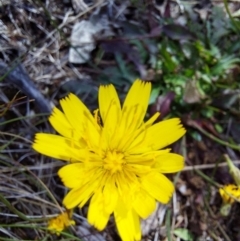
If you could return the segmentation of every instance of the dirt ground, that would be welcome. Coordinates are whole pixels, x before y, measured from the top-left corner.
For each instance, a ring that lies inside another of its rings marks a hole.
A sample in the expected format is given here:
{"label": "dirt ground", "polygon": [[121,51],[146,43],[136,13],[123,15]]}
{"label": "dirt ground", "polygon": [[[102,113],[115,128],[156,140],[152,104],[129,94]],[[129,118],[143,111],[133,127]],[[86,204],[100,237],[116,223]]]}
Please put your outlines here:
{"label": "dirt ground", "polygon": [[[180,118],[187,130],[186,136],[172,147],[173,151],[182,154],[185,158],[185,168],[181,173],[168,176],[175,181],[176,190],[170,203],[166,206],[160,205],[154,214],[142,223],[143,240],[160,241],[180,240],[193,241],[240,241],[240,214],[239,203],[234,203],[226,217],[221,212],[222,202],[218,189],[222,185],[234,182],[229,172],[224,156],[226,153],[238,167],[240,163],[239,153],[240,134],[239,121],[240,113],[239,74],[239,65],[227,73],[237,78],[229,92],[212,97],[211,102],[194,105],[189,104],[189,96],[181,97],[190,105],[179,107],[170,91],[162,103],[161,88],[167,88],[165,83],[161,82],[162,74],[161,68],[153,68],[152,61],[156,61],[158,45],[166,36],[176,42],[193,41],[195,32],[186,28],[186,23],[190,21],[202,24],[206,19],[211,17],[212,9],[217,6],[223,9],[225,19],[229,19],[229,13],[238,19],[240,5],[239,1],[212,1],[204,0],[198,1],[164,0],[128,0],[124,1],[108,0],[0,0],[0,144],[0,240],[64,240],[111,241],[120,240],[112,219],[104,231],[100,232],[89,226],[86,219],[87,206],[73,215],[77,225],[69,230],[69,235],[56,236],[46,230],[46,220],[57,214],[66,191],[56,173],[62,163],[39,155],[32,150],[31,145],[34,134],[42,131],[53,132],[47,118],[53,106],[59,106],[59,100],[69,92],[76,93],[91,110],[97,109],[97,92],[100,84],[114,83],[122,100],[135,78],[151,81],[158,91],[149,108],[149,116],[156,111],[162,111],[161,119],[173,113]],[[214,115],[208,118],[201,115],[198,109],[216,102]],[[193,94],[194,101],[198,102],[198,96]],[[238,42],[238,36],[230,41]],[[219,133],[217,127],[221,129]]]}

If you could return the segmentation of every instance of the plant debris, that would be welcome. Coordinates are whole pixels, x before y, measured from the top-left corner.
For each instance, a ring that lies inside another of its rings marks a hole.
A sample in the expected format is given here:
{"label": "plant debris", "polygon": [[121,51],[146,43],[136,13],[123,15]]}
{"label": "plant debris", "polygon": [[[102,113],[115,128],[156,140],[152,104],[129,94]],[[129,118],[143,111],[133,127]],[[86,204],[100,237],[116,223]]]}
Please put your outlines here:
{"label": "plant debris", "polygon": [[47,221],[60,213],[66,190],[56,174],[63,163],[39,155],[32,150],[31,146],[35,133],[40,132],[55,133],[46,120],[53,106],[59,106],[59,100],[71,92],[76,93],[93,112],[97,107],[97,94],[99,85],[111,83],[115,85],[122,101],[134,79],[141,78],[151,82],[153,87],[148,110],[148,118],[158,111],[162,112],[157,121],[173,117],[180,117],[187,131],[187,136],[171,148],[185,157],[185,168],[180,175],[168,175],[175,183],[176,190],[169,205],[159,205],[154,213],[141,224],[143,240],[175,240],[217,240],[236,241],[240,240],[239,225],[240,206],[237,200],[223,211],[227,216],[222,216],[222,200],[218,190],[225,185],[235,183],[225,159],[226,154],[238,170],[240,166],[240,91],[240,58],[239,15],[240,3],[236,1],[201,1],[167,0],[163,1],[71,0],[58,1],[22,0],[0,0],[0,139],[1,146],[0,153],[0,237],[4,240],[68,240],[111,241],[120,240],[112,218],[105,230],[100,232],[89,225],[86,220],[88,208],[76,209],[73,218],[76,225],[70,227],[59,236],[47,231]]}

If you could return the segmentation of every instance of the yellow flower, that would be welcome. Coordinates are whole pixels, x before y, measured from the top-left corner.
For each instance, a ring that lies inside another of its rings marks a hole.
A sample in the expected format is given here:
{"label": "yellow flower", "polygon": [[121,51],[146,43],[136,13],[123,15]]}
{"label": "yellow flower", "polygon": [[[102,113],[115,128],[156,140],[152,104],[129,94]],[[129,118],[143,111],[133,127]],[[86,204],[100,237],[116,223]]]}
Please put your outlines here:
{"label": "yellow flower", "polygon": [[49,220],[48,225],[48,230],[49,230],[59,235],[63,230],[72,225],[75,225],[75,221],[71,219],[69,212],[63,212],[56,217]]}
{"label": "yellow flower", "polygon": [[240,187],[237,186],[233,184],[229,184],[227,185],[226,185],[219,189],[219,192],[222,198],[224,204],[231,204],[235,202],[236,200],[240,201]]}
{"label": "yellow flower", "polygon": [[174,187],[171,181],[163,174],[176,172],[182,170],[184,165],[183,157],[177,154],[170,153],[170,149],[159,150],[176,141],[185,134],[185,130],[180,123],[178,117],[153,124],[160,114],[158,112],[147,121],[143,122],[148,106],[151,89],[151,83],[136,80],[129,91],[122,107],[115,89],[113,85],[100,86],[98,99],[99,103],[99,109],[102,125],[96,111],[94,117],[87,108],[75,95],[71,94],[60,102],[63,112],[55,107],[49,120],[54,128],[61,136],[41,133],[36,134],[33,148],[37,151],[48,156],[71,162],[60,169],[58,173],[66,187],[71,189],[62,202],[69,209],[77,206],[82,207],[90,199],[88,214],[88,221],[98,229],[103,230],[108,222],[110,215],[114,214],[116,224],[120,235],[123,241],[141,240],[140,218],[146,219],[155,209],[157,200],[164,204],[168,203],[174,191]]}

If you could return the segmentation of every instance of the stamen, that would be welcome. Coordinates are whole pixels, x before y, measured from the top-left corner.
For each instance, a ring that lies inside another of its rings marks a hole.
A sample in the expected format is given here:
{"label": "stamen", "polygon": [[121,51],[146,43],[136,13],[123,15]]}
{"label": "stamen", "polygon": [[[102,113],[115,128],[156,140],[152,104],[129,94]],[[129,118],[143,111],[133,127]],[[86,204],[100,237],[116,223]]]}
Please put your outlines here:
{"label": "stamen", "polygon": [[97,124],[100,126],[102,125],[101,120],[99,114],[99,109],[97,109],[93,111],[94,118]]}

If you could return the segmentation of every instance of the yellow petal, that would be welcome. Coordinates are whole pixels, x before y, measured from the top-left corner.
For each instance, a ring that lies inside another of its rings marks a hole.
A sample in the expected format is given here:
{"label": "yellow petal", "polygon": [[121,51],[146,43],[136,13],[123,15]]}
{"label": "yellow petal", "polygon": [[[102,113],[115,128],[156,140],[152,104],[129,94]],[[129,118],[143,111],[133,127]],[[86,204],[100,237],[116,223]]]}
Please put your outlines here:
{"label": "yellow petal", "polygon": [[183,136],[186,132],[186,131],[182,126],[179,118],[173,118],[168,120],[162,121],[150,127],[147,131],[147,133],[146,142],[151,145],[153,144],[155,146],[151,147],[155,149],[160,149],[169,145],[176,141]]}
{"label": "yellow petal", "polygon": [[135,174],[135,173],[128,172],[128,170],[126,169],[122,172],[116,173],[115,176],[115,182],[118,189],[119,197],[121,197],[121,200],[126,209],[128,209],[132,208],[132,193],[139,189],[139,182],[138,178]]}
{"label": "yellow petal", "polygon": [[134,209],[139,216],[144,219],[148,217],[156,208],[156,203],[155,199],[151,196],[145,191],[141,189],[141,190],[134,195],[133,206]]}
{"label": "yellow petal", "polygon": [[[136,80],[131,87],[127,95],[123,105],[122,112],[122,116],[118,127],[113,139],[111,143],[111,148],[123,149],[124,147],[129,146],[133,138],[135,138],[135,133],[143,122],[143,119],[146,113],[148,105],[151,89],[151,83],[138,80]],[[141,96],[139,99],[139,94]]]}
{"label": "yellow petal", "polygon": [[100,144],[103,146],[111,147],[113,134],[114,136],[116,129],[118,127],[121,116],[121,108],[119,100],[115,89],[112,85],[107,85],[109,86],[100,86],[99,95],[99,101],[100,111],[103,121],[104,126],[102,132],[102,137],[101,142],[105,142]]}
{"label": "yellow petal", "polygon": [[60,103],[65,115],[71,126],[75,127],[75,131],[77,136],[81,136],[88,140],[90,140],[88,144],[90,147],[94,147],[95,148],[99,145],[100,129],[97,123],[92,115],[85,105],[84,105],[78,97],[73,94],[69,94],[65,99],[60,100]]}
{"label": "yellow petal", "polygon": [[163,155],[165,156],[168,152],[169,154],[170,149],[163,149],[165,150],[161,150],[149,152],[137,155],[130,155],[127,157],[126,158],[128,165],[126,165],[125,169],[127,169],[129,173],[130,172],[134,173],[138,176],[142,176],[142,174],[146,174],[152,171],[157,161],[158,157]]}
{"label": "yellow petal", "polygon": [[149,151],[156,150],[163,148],[171,144],[176,141],[184,135],[186,131],[182,126],[180,123],[180,119],[178,118],[173,118],[168,120],[162,121],[148,128],[145,133],[140,134],[131,144],[128,149],[128,152],[132,154],[137,153],[141,153]]}
{"label": "yellow petal", "polygon": [[110,216],[110,213],[108,213],[105,211],[105,207],[104,196],[102,192],[103,191],[99,191],[95,193],[91,199],[91,201],[89,207],[88,214],[87,219],[88,217],[88,222],[99,230],[102,231],[106,226]]}
{"label": "yellow petal", "polygon": [[57,217],[50,219],[48,223],[48,227],[46,228],[52,232],[56,233],[58,235],[66,228],[72,225],[75,225],[75,221],[71,219],[68,212],[64,212],[60,214]]}
{"label": "yellow petal", "polygon": [[234,203],[236,200],[239,201],[240,201],[240,189],[237,185],[231,184],[227,184],[229,185],[224,185],[223,187],[219,189],[219,192],[222,198],[224,203],[227,204],[227,203],[230,204]]}
{"label": "yellow petal", "polygon": [[[84,170],[84,172],[82,176],[83,181],[78,188],[73,188],[65,197],[63,201],[64,205],[68,208],[66,209],[71,209],[77,206],[83,207],[83,206],[90,198],[96,191],[102,188],[102,181],[103,177],[101,168],[100,170],[96,169],[88,170]],[[70,182],[67,184],[72,184],[71,178],[64,175],[64,178],[65,182]],[[63,174],[68,174],[66,173],[65,173]]]}
{"label": "yellow petal", "polygon": [[172,153],[168,153],[166,154],[165,154],[158,156],[155,164],[154,167],[155,168],[161,173],[172,173],[177,172],[183,169],[184,165],[184,160],[183,156],[176,154]]}
{"label": "yellow petal", "polygon": [[67,161],[76,161],[81,160],[81,158],[85,156],[86,151],[85,150],[81,151],[77,150],[75,144],[66,138],[57,135],[41,133],[37,133],[35,136],[34,142],[32,146],[34,150],[40,153],[48,156],[54,158]]}
{"label": "yellow petal", "polygon": [[164,204],[168,203],[174,191],[174,187],[172,183],[168,178],[161,174],[156,172],[152,172],[142,177],[141,178],[141,187],[147,192],[154,198],[160,202]]}
{"label": "yellow petal", "polygon": [[72,163],[74,164],[70,164],[63,167],[58,171],[58,174],[65,186],[69,188],[77,188],[81,186],[83,182],[83,178],[85,177],[84,172],[84,165],[81,163]]}
{"label": "yellow petal", "polygon": [[83,135],[84,129],[84,121],[86,121],[84,114],[88,116],[91,116],[91,114],[87,108],[81,101],[78,97],[71,93],[68,96],[60,100],[60,103],[63,110],[66,118],[71,125],[72,126],[76,128],[77,126],[77,131],[79,135]]}
{"label": "yellow petal", "polygon": [[[68,209],[71,209],[77,206],[81,203],[84,198],[82,196],[82,187],[78,188],[75,188],[73,189],[64,197],[63,202],[64,206]],[[88,192],[88,198],[90,198],[91,194],[91,193],[89,194]]]}
{"label": "yellow petal", "polygon": [[113,120],[118,120],[119,116],[119,114],[121,111],[121,107],[119,99],[116,91],[113,85],[107,85],[105,86],[101,86],[100,85],[98,98],[99,102],[99,107],[102,120],[105,125],[106,120],[109,115],[109,112],[114,106],[115,112],[111,114],[115,114],[115,116],[112,116]]}
{"label": "yellow petal", "polygon": [[124,205],[119,201],[115,210],[114,213],[115,220],[118,231],[122,241],[139,241],[141,240],[141,236],[140,221],[138,216],[136,212],[132,209],[126,209]]}
{"label": "yellow petal", "polygon": [[[122,149],[125,152],[127,152],[132,142],[134,142],[134,141],[137,137],[140,144],[144,139],[146,134],[142,134],[147,132],[145,130],[151,126],[153,122],[157,119],[160,114],[159,113],[155,113],[147,122],[142,124],[138,129],[134,130],[134,128],[131,132],[131,130],[127,130],[127,131],[124,136],[118,148]],[[143,139],[139,139],[138,136],[141,136],[142,138]]]}
{"label": "yellow petal", "polygon": [[49,120],[54,129],[60,134],[65,137],[72,138],[73,136],[72,134],[73,128],[69,122],[66,118],[64,114],[57,108],[55,107],[52,112],[51,117],[50,115]]}
{"label": "yellow petal", "polygon": [[[126,129],[128,129],[131,124],[132,124],[134,119],[136,119],[136,115],[138,116],[137,121],[135,124],[136,129],[142,122],[147,110],[150,96],[151,88],[151,84],[150,82],[146,82],[139,80],[135,80],[135,81],[131,87],[127,95],[123,105],[123,115],[129,115],[124,117],[127,118],[127,122]],[[127,113],[129,109],[132,109],[131,113]],[[134,109],[139,105],[139,109]],[[136,110],[136,112],[133,111]]]}
{"label": "yellow petal", "polygon": [[158,113],[157,111],[154,115],[143,124],[145,128],[146,129],[150,127],[157,119],[160,115],[159,111]]}
{"label": "yellow petal", "polygon": [[110,181],[107,181],[104,187],[103,194],[104,201],[105,205],[105,208],[106,212],[110,214],[113,213],[114,210],[116,206],[118,199],[119,196],[117,188],[115,182],[112,181],[112,180],[108,180]]}
{"label": "yellow petal", "polygon": [[156,162],[156,157],[157,159],[159,155],[160,156],[165,155],[169,153],[171,149],[163,149],[165,150],[160,150],[147,152],[142,154],[130,155],[126,157],[127,162],[131,164],[138,164],[152,166],[152,164]]}
{"label": "yellow petal", "polygon": [[78,188],[75,188],[70,191],[65,197],[63,201],[64,206],[68,209],[71,209],[77,206],[78,206],[82,207],[90,198],[94,192],[97,185],[94,182],[94,185],[88,183]]}
{"label": "yellow petal", "polygon": [[87,147],[86,146],[86,143],[83,138],[81,132],[77,131],[78,127],[73,127],[68,120],[63,112],[62,112],[57,108],[55,107],[50,117],[49,116],[49,120],[51,124],[56,131],[63,136],[68,138],[69,139],[73,139],[83,148]]}
{"label": "yellow petal", "polygon": [[229,195],[231,195],[229,191],[228,193],[224,190],[227,188],[223,187],[225,188],[221,188],[220,187],[219,192],[222,198],[223,202],[223,203],[227,204],[231,204],[235,202],[235,200]]}
{"label": "yellow petal", "polygon": [[[151,83],[149,82],[145,82],[140,80],[136,80],[131,87],[128,93],[124,102],[122,110],[123,116],[122,115],[123,126],[129,133],[131,129],[132,130],[137,129],[142,123],[147,110],[150,96],[151,88]],[[138,96],[141,95],[141,97]]]}

